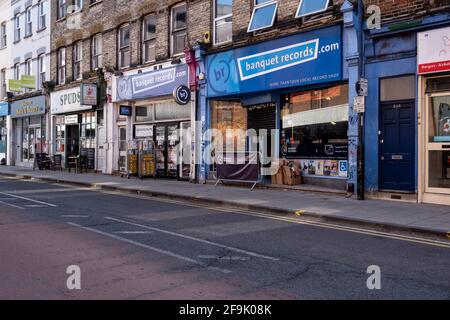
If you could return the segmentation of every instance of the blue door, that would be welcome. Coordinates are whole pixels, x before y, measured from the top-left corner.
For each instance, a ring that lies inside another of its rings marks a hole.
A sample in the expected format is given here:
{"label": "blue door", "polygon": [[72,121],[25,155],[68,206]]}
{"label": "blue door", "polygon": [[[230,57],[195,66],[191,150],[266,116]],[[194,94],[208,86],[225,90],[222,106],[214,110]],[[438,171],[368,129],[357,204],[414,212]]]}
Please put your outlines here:
{"label": "blue door", "polygon": [[415,191],[415,101],[411,101],[400,103],[386,103],[381,105],[380,125],[380,174],[379,189],[384,190],[403,191],[407,191],[411,192]]}

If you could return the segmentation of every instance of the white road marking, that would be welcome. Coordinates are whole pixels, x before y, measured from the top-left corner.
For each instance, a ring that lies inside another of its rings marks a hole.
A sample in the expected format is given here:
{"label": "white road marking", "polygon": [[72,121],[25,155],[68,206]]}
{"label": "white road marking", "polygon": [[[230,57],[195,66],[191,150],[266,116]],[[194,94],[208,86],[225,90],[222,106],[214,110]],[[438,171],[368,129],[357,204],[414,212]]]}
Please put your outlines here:
{"label": "white road marking", "polygon": [[0,201],[0,203],[5,205],[13,207],[21,210],[25,210],[25,208],[15,205],[11,204],[6,202]]}
{"label": "white road marking", "polygon": [[172,252],[154,247],[138,242],[118,236],[111,234],[98,230],[91,228],[82,226],[71,222],[67,222],[69,225],[80,228],[84,230],[90,231],[95,233],[131,244],[137,246],[154,251],[166,255],[194,264],[199,265],[208,269],[222,272],[228,274],[232,272],[229,270],[213,267],[208,266],[204,263]]}
{"label": "white road marking", "polygon": [[34,208],[43,208],[48,206],[45,205],[25,205],[25,207]]}
{"label": "white road marking", "polygon": [[228,250],[243,253],[247,255],[265,259],[274,261],[278,261],[281,259],[277,258],[260,254],[242,249],[237,248],[228,246],[207,240],[181,234],[161,229],[140,224],[130,222],[115,218],[109,217],[105,217],[105,219],[117,222],[131,225],[159,232],[183,238],[214,246]]}
{"label": "white road marking", "polygon": [[6,195],[7,196],[16,198],[32,202],[45,205],[51,207],[56,207],[58,206],[50,203],[49,203],[32,199],[16,195],[3,192],[0,192],[0,194]]}
{"label": "white road marking", "polygon": [[367,229],[347,226],[343,225],[327,223],[302,220],[298,218],[291,218],[247,210],[231,208],[220,208],[204,205],[198,205],[191,203],[187,203],[175,200],[144,196],[135,195],[102,190],[101,193],[113,194],[121,196],[131,197],[145,200],[177,204],[192,207],[207,209],[220,212],[238,214],[258,217],[268,219],[283,221],[288,223],[292,223],[317,227],[361,234],[386,238],[403,241],[446,248],[450,248],[450,242],[441,241],[393,233],[389,233]]}
{"label": "white road marking", "polygon": [[63,215],[60,217],[65,218],[90,218],[90,216],[86,215]]}
{"label": "white road marking", "polygon": [[117,234],[151,234],[154,232],[152,231],[117,231],[113,233]]}
{"label": "white road marking", "polygon": [[247,261],[251,259],[249,257],[231,256],[225,256],[207,255],[198,255],[200,256],[196,256],[200,259],[209,259],[218,260],[237,261]]}

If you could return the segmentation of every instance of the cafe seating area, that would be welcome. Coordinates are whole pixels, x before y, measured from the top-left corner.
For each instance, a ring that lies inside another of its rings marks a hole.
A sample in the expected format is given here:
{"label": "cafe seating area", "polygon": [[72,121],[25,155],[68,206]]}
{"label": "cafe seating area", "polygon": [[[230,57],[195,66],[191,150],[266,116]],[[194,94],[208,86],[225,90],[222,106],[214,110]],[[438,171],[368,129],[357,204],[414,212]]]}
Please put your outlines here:
{"label": "cafe seating area", "polygon": [[91,170],[95,170],[95,149],[84,148],[80,150],[80,155],[68,155],[66,160],[66,164],[67,165],[63,166],[63,160],[62,155],[55,155],[51,156],[46,153],[40,153],[36,154],[35,163],[34,169],[43,170],[60,171],[67,170],[68,172],[81,173],[87,173]]}

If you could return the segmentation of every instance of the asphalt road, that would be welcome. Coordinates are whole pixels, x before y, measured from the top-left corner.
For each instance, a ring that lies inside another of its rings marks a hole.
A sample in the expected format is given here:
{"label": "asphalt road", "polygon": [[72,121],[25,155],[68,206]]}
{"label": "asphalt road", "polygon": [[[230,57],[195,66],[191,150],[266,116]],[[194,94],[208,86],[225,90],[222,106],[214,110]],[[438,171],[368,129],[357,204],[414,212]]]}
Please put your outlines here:
{"label": "asphalt road", "polygon": [[[294,217],[289,219],[201,207],[137,196],[101,192],[96,190],[6,178],[0,178],[0,299],[450,299],[450,241],[431,242],[414,238],[399,238],[375,234],[361,230],[348,230],[333,226],[303,224]],[[66,284],[68,277],[67,268],[74,265],[81,269],[81,290],[69,290]],[[379,266],[381,273],[381,290],[369,290],[366,283],[369,276],[367,268],[374,265]]]}

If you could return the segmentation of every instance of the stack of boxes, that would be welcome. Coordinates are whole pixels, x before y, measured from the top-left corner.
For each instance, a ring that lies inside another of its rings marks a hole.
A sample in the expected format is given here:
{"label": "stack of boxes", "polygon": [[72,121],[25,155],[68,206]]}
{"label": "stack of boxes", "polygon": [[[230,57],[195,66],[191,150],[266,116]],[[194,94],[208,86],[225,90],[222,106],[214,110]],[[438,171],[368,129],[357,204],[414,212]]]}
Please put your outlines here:
{"label": "stack of boxes", "polygon": [[288,185],[290,186],[299,185],[302,183],[301,174],[300,161],[290,161],[281,159],[279,162],[279,168],[276,174],[272,176],[272,184],[281,185]]}

